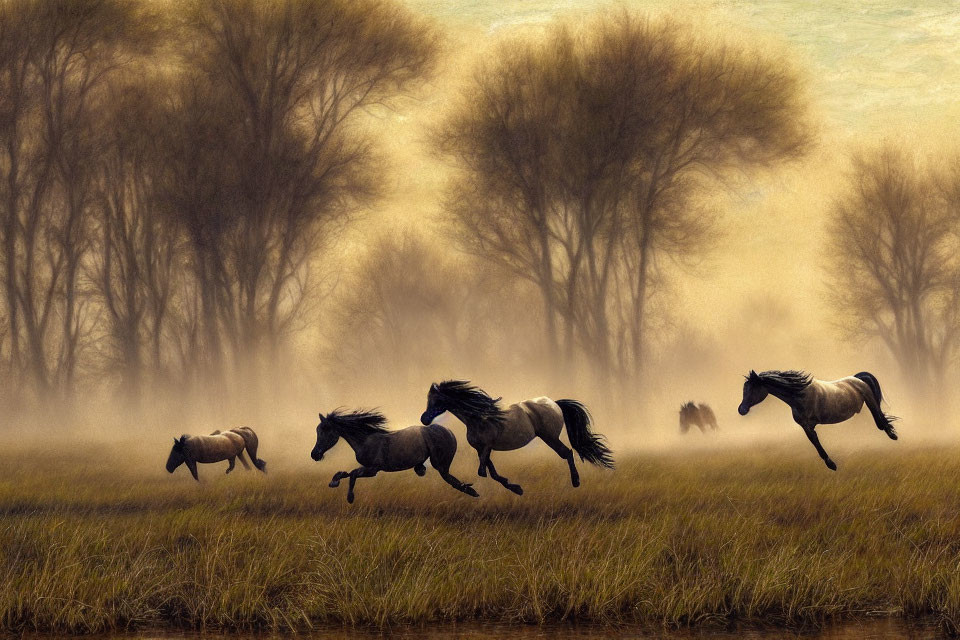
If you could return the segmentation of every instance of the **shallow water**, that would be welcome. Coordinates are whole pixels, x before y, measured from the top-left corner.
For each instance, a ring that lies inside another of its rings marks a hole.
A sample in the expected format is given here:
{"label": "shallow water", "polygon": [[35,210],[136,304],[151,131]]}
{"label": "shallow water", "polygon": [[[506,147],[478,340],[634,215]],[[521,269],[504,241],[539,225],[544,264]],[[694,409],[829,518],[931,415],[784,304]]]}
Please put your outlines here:
{"label": "shallow water", "polygon": [[819,631],[797,632],[780,629],[759,630],[753,629],[727,632],[709,631],[661,631],[624,627],[548,625],[504,625],[454,624],[419,627],[397,627],[391,630],[377,631],[347,628],[329,628],[311,633],[294,636],[271,634],[189,633],[145,632],[104,636],[100,640],[276,640],[294,637],[304,640],[331,640],[345,638],[368,640],[384,638],[407,640],[417,639],[490,640],[510,639],[533,640],[600,640],[623,639],[676,640],[730,640],[737,638],[756,640],[771,640],[775,638],[800,638],[804,640],[890,640],[904,638],[915,640],[926,640],[944,637],[933,624],[907,624],[895,619],[838,625]]}

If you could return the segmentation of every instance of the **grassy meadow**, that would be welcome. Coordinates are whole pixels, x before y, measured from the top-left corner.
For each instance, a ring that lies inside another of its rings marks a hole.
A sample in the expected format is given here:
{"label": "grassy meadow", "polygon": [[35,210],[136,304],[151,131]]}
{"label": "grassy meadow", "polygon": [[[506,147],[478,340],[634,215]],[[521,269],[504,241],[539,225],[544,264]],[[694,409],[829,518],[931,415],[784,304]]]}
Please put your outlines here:
{"label": "grassy meadow", "polygon": [[224,478],[225,464],[201,466],[202,484],[195,484],[184,469],[169,477],[158,462],[146,467],[90,449],[43,456],[32,450],[6,453],[0,473],[0,631],[92,634],[137,628],[302,631],[326,625],[385,626],[450,622],[529,623],[574,622],[669,628],[725,628],[763,624],[803,629],[868,618],[934,619],[950,634],[960,628],[960,449],[904,449],[844,455],[839,473],[829,473],[811,451],[766,450],[623,456],[616,473],[585,470],[581,489],[571,489],[562,461],[536,456],[532,464],[498,463],[501,472],[524,485],[527,494],[517,498],[489,480],[475,479],[482,498],[471,499],[446,486],[432,470],[422,479],[409,472],[359,480],[356,504],[346,505],[343,489],[326,488],[332,465],[306,473],[272,469],[267,476],[239,469]]}

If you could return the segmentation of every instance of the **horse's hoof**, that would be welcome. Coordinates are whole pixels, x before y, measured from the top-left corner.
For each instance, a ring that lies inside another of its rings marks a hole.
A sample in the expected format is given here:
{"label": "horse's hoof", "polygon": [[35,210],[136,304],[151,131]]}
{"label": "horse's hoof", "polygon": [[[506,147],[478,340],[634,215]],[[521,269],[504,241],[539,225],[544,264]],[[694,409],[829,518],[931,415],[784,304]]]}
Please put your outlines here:
{"label": "horse's hoof", "polygon": [[899,439],[896,433],[893,428],[888,428],[886,432],[890,439],[895,440]]}
{"label": "horse's hoof", "polygon": [[576,488],[580,486],[580,479],[578,478],[573,478],[571,479],[572,483],[572,487]]}
{"label": "horse's hoof", "polygon": [[514,493],[519,496],[523,496],[523,489],[519,485],[513,484],[506,484],[505,487]]}
{"label": "horse's hoof", "polygon": [[470,485],[465,485],[462,490],[464,493],[472,497],[479,497],[479,495],[477,491],[473,489]]}
{"label": "horse's hoof", "polygon": [[837,466],[833,461],[828,459],[825,462],[826,465],[830,470],[835,471],[837,470]]}
{"label": "horse's hoof", "polygon": [[339,481],[332,481],[327,485],[331,488],[335,488],[339,487]]}
{"label": "horse's hoof", "polygon": [[354,502],[354,495],[352,494],[348,494],[347,497],[347,502],[351,504]]}

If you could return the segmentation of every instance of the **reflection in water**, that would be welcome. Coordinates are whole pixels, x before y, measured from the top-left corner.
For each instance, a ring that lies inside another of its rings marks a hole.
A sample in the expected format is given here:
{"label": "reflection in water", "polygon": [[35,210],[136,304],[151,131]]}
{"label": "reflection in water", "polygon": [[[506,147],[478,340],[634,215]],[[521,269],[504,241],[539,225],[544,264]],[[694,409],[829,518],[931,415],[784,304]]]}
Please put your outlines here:
{"label": "reflection in water", "polygon": [[[933,625],[909,624],[894,620],[879,621],[838,625],[818,632],[791,632],[780,629],[764,630],[744,630],[732,632],[700,631],[655,631],[626,627],[546,625],[510,625],[450,624],[446,625],[399,627],[390,630],[376,631],[347,628],[330,628],[296,636],[304,640],[332,640],[346,638],[362,640],[391,639],[464,640],[600,640],[621,639],[706,640],[731,640],[735,638],[758,640],[771,640],[775,638],[801,638],[805,640],[889,640],[905,638],[916,640],[925,640],[943,637]],[[290,637],[281,635],[142,632],[109,636],[109,640],[277,640]]]}

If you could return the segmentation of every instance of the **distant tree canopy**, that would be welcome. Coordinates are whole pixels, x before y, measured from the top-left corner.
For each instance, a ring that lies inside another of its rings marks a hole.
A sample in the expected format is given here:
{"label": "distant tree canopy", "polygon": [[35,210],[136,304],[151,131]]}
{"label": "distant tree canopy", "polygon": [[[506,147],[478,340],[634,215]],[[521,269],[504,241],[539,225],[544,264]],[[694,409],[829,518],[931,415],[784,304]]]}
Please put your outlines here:
{"label": "distant tree canopy", "polygon": [[381,194],[377,142],[360,126],[364,110],[388,103],[429,72],[438,51],[438,33],[391,0],[187,0],[162,7],[123,0],[11,0],[0,5],[0,244],[4,314],[2,356],[12,379],[41,393],[72,394],[78,370],[115,372],[132,396],[148,381],[175,380],[186,386],[200,375],[218,378],[228,366],[239,371],[250,357],[274,352],[316,291],[312,284],[318,252],[329,246],[357,211]]}
{"label": "distant tree canopy", "polygon": [[580,34],[560,25],[538,40],[505,43],[480,68],[435,137],[437,147],[458,169],[450,184],[446,210],[456,238],[465,250],[496,262],[538,286],[545,312],[545,333],[553,351],[569,364],[578,348],[588,353],[598,372],[629,378],[641,370],[648,303],[664,260],[682,261],[703,251],[715,230],[715,218],[696,205],[698,191],[729,172],[768,165],[802,154],[810,139],[799,77],[780,60],[707,39],[670,20],[649,20],[624,13],[594,22]]}
{"label": "distant tree canopy", "polygon": [[843,192],[833,202],[830,224],[830,267],[832,299],[840,320],[851,336],[880,340],[899,364],[906,378],[921,388],[942,383],[960,348],[960,161],[941,163],[919,161],[913,154],[889,144],[853,157],[853,168]]}

